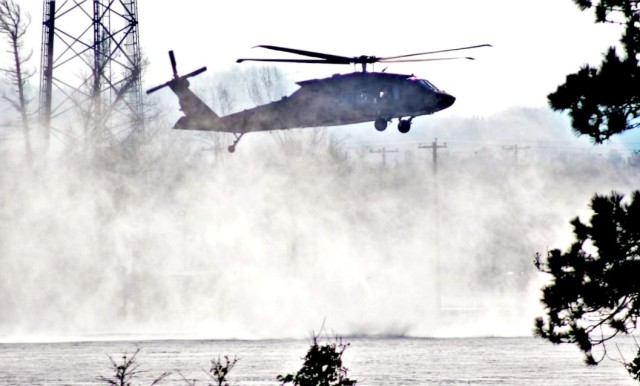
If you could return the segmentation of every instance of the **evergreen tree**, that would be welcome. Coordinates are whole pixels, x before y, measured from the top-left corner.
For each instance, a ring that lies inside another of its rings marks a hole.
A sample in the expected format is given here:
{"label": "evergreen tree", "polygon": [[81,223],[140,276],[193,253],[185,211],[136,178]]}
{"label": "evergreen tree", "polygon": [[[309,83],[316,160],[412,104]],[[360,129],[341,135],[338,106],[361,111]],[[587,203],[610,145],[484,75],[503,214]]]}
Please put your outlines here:
{"label": "evergreen tree", "polygon": [[[593,213],[590,224],[585,224],[577,218],[572,221],[576,240],[565,253],[557,249],[549,251],[545,260],[536,254],[535,267],[551,276],[551,283],[543,288],[542,302],[547,315],[536,319],[536,334],[554,343],[575,343],[585,355],[586,363],[595,365],[607,356],[606,343],[621,335],[637,336],[640,313],[640,191],[634,191],[628,203],[616,192],[608,196],[595,195],[590,203]],[[551,108],[561,111],[568,110],[574,131],[579,135],[587,135],[600,144],[614,135],[640,126],[640,68],[638,64],[640,57],[640,0],[573,0],[581,10],[594,9],[597,23],[617,23],[623,26],[624,31],[620,40],[625,54],[619,55],[614,47],[609,48],[598,68],[584,66],[577,73],[568,75],[564,84],[548,97]],[[637,354],[633,360],[621,359],[627,370],[636,380],[640,381],[640,348],[636,342]],[[596,357],[592,350],[599,346],[602,354]]]}
{"label": "evergreen tree", "polygon": [[[632,335],[638,333],[638,321],[640,310],[640,191],[634,191],[628,204],[620,194],[614,193],[608,196],[595,195],[590,205],[594,212],[589,225],[577,218],[572,221],[576,240],[565,253],[557,249],[550,251],[545,262],[537,254],[535,263],[538,269],[551,275],[552,282],[543,289],[542,302],[546,310],[546,317],[536,319],[536,334],[555,343],[575,343],[584,353],[587,364],[598,364],[606,356],[606,343],[618,335]],[[624,365],[634,378],[640,381],[640,349],[636,358]],[[594,345],[604,348],[602,356],[595,358],[592,352]]]}
{"label": "evergreen tree", "polygon": [[583,10],[594,8],[597,23],[615,23],[623,26],[624,31],[620,40],[625,54],[620,55],[613,46],[604,54],[603,62],[596,68],[586,65],[576,73],[568,75],[564,84],[560,85],[555,92],[548,95],[550,106],[557,111],[568,110],[574,130],[578,135],[588,135],[597,143],[602,143],[613,135],[632,129],[640,127],[640,68],[638,64],[640,53],[640,0],[573,0]]}

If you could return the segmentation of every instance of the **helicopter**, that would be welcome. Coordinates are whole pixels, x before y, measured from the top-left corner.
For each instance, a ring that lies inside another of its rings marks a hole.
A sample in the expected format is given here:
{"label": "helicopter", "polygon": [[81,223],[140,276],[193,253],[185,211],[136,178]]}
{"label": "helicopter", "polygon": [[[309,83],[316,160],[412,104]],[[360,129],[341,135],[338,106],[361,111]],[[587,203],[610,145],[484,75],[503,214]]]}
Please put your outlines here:
{"label": "helicopter", "polygon": [[204,67],[179,77],[174,52],[168,51],[173,74],[173,78],[167,82],[147,90],[147,95],[168,86],[178,97],[180,108],[184,115],[175,123],[172,129],[226,132],[234,134],[235,140],[228,148],[229,153],[234,152],[239,141],[246,133],[299,128],[333,126],[372,122],[376,130],[383,132],[394,118],[398,120],[397,128],[402,133],[409,132],[414,117],[432,114],[450,107],[455,101],[455,97],[439,89],[427,80],[418,78],[413,75],[367,71],[367,65],[377,63],[417,62],[462,59],[474,60],[472,57],[416,58],[420,56],[492,46],[487,44],[387,57],[365,56],[349,57],[270,45],[260,45],[255,47],[304,56],[308,58],[288,59],[247,58],[236,59],[238,64],[246,61],[263,62],[330,64],[346,64],[361,65],[361,70],[320,79],[311,79],[297,82],[300,88],[279,100],[220,117],[189,89],[189,79],[208,70]]}

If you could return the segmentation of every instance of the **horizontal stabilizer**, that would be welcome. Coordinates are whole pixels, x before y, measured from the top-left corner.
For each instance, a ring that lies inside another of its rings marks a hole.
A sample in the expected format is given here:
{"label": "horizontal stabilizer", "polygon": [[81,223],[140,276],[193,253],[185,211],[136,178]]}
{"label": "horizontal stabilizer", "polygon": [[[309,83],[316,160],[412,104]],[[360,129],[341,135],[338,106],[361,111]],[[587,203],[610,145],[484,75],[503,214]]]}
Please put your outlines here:
{"label": "horizontal stabilizer", "polygon": [[199,119],[200,117],[183,116],[178,119],[178,121],[174,124],[173,129],[180,130],[188,130],[211,131],[217,131],[214,127],[214,119]]}

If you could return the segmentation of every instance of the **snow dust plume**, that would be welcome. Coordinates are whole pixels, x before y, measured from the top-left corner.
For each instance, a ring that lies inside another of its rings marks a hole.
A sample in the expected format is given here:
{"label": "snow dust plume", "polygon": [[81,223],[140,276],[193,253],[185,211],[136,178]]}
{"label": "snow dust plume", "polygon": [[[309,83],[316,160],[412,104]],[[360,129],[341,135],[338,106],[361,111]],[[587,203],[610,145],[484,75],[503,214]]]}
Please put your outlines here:
{"label": "snow dust plume", "polygon": [[[521,158],[517,166],[502,149],[455,154],[455,138],[443,153],[436,181],[425,154],[402,154],[384,167],[366,152],[350,151],[326,131],[293,131],[273,142],[271,133],[254,134],[233,156],[194,149],[190,133],[169,132],[152,140],[134,161],[113,152],[96,158],[78,154],[57,158],[30,171],[6,153],[0,173],[0,339],[129,334],[151,336],[230,338],[273,338],[306,336],[326,319],[326,327],[343,335],[369,334],[426,336],[529,335],[536,314],[539,280],[532,263],[534,253],[568,245],[571,238],[570,219],[586,211],[591,194],[615,189],[625,193],[634,187],[639,169],[601,157],[581,158],[571,155]],[[486,123],[493,127],[506,124],[496,120]]]}

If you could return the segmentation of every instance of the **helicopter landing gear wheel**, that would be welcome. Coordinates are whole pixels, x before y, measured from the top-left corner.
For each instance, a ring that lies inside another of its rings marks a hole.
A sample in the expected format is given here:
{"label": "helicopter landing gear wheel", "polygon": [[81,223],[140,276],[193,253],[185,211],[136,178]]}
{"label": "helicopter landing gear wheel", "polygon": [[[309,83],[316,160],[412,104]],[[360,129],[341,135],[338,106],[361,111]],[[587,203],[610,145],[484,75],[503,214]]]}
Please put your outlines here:
{"label": "helicopter landing gear wheel", "polygon": [[230,153],[234,153],[235,151],[235,145],[230,145],[228,148],[228,152]]}
{"label": "helicopter landing gear wheel", "polygon": [[410,119],[408,120],[400,120],[398,123],[398,128],[399,132],[404,134],[405,133],[409,132],[409,131],[411,127],[411,121]]}
{"label": "helicopter landing gear wheel", "polygon": [[377,118],[374,123],[374,126],[376,130],[380,131],[384,131],[387,127],[387,120],[383,118]]}

